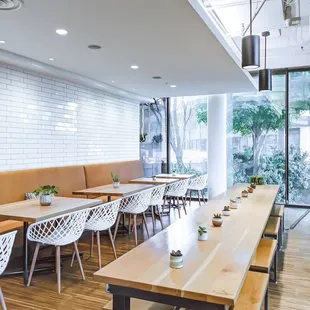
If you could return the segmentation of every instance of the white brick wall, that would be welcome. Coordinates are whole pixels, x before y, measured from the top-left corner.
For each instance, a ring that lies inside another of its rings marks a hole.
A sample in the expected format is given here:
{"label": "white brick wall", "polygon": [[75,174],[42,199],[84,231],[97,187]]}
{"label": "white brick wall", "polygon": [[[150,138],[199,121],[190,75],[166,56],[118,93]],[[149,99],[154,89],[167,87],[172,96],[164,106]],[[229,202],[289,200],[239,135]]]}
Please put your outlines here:
{"label": "white brick wall", "polygon": [[96,163],[139,159],[139,104],[121,99],[117,99],[100,92],[62,81],[48,78],[12,68],[0,66],[0,171],[81,164]]}

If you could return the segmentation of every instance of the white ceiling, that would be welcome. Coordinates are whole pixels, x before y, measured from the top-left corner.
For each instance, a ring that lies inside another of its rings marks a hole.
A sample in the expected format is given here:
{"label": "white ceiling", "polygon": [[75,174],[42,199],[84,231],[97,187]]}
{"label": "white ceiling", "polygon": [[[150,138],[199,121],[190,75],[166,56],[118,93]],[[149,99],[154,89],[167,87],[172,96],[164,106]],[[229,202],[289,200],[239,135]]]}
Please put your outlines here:
{"label": "white ceiling", "polygon": [[[255,90],[252,81],[231,55],[222,45],[206,25],[187,0],[53,0],[24,0],[25,6],[19,10],[10,12],[0,12],[0,40],[7,40],[0,47],[6,50],[77,73],[81,75],[148,97],[195,95],[251,91]],[[68,35],[63,37],[56,34],[55,29],[63,28],[68,31]],[[87,48],[88,44],[100,44],[103,49],[94,51]],[[133,70],[129,67],[133,64],[138,64],[139,70]],[[162,80],[153,80],[151,76],[161,76]],[[176,84],[177,88],[170,88],[169,84]],[[54,62],[48,61],[49,57],[54,57]]]}
{"label": "white ceiling", "polygon": [[[310,52],[310,27],[309,23],[310,5],[310,0],[286,0],[286,2],[292,3],[292,16],[295,17],[299,16],[299,8],[300,10],[301,23],[295,26],[287,27],[284,20],[282,0],[267,0],[259,13],[253,23],[253,34],[260,34],[264,31],[270,31],[271,33],[267,40],[267,67],[272,68],[283,68],[292,67],[309,66]],[[236,43],[240,49],[241,43],[242,23],[246,27],[249,23],[249,0],[203,0],[205,5],[209,10],[213,9],[226,29],[229,35]],[[264,39],[261,37],[261,65],[263,65],[264,57]],[[253,14],[259,6],[262,0],[253,0]],[[303,46],[303,51],[300,47]]]}

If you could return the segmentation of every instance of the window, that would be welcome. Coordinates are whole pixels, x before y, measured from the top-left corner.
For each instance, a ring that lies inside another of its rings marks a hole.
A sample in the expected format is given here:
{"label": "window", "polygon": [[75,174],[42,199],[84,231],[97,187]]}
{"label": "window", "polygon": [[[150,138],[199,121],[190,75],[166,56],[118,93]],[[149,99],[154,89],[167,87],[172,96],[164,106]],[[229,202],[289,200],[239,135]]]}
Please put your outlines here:
{"label": "window", "polygon": [[152,103],[147,103],[140,104],[140,156],[143,162],[144,170],[144,176],[149,177],[160,173],[166,171],[167,162],[166,141],[166,104],[164,100],[160,99]]}
{"label": "window", "polygon": [[179,173],[190,173],[201,174],[207,172],[207,131],[208,131],[206,122],[207,114],[207,96],[192,96],[190,97],[177,97],[171,98],[170,103],[170,171],[175,171]]}
{"label": "window", "polygon": [[230,138],[228,142],[228,157],[232,156],[233,170],[228,169],[231,173],[228,177],[228,184],[249,182],[250,175],[263,175],[267,184],[280,184],[280,191],[276,201],[281,202],[285,202],[285,154],[284,139],[285,117],[285,75],[273,75],[273,91],[266,93],[244,93],[232,95],[230,105],[232,105],[233,113],[231,114],[232,120],[232,124]]}
{"label": "window", "polygon": [[289,181],[288,192],[289,204],[310,205],[310,71],[303,71],[299,72],[289,72],[289,109],[290,113],[289,124],[289,167],[288,172]]}

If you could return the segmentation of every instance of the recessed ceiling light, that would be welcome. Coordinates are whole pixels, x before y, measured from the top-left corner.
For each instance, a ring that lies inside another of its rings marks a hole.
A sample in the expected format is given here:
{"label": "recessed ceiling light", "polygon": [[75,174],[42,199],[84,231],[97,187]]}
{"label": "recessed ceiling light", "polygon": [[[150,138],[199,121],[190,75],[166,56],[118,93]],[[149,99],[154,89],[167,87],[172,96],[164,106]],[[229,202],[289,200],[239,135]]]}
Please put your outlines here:
{"label": "recessed ceiling light", "polygon": [[101,46],[93,44],[91,45],[89,45],[88,48],[94,50],[102,49],[101,48]]}
{"label": "recessed ceiling light", "polygon": [[131,65],[131,68],[135,70],[139,68],[139,66],[135,65]]}
{"label": "recessed ceiling light", "polygon": [[50,61],[54,61],[54,58],[52,57],[49,58]]}
{"label": "recessed ceiling light", "polygon": [[112,83],[115,83],[114,79],[113,81],[112,79]]}
{"label": "recessed ceiling light", "polygon": [[63,36],[67,35],[68,32],[64,29],[58,29],[57,28],[56,33]]}
{"label": "recessed ceiling light", "polygon": [[7,42],[4,40],[0,40],[0,44],[5,44]]}
{"label": "recessed ceiling light", "polygon": [[162,77],[160,76],[153,76],[152,79],[162,79]]}
{"label": "recessed ceiling light", "polygon": [[171,88],[176,88],[178,86],[174,85],[170,85]]}

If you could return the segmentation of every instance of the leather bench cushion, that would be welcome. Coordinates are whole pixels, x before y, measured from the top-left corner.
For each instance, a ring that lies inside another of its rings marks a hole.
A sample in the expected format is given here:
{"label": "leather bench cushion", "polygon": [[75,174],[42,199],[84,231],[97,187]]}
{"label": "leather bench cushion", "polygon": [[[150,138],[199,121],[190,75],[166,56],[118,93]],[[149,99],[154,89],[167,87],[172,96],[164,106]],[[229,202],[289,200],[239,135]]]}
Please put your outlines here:
{"label": "leather bench cushion", "polygon": [[96,164],[88,165],[84,166],[86,179],[87,188],[89,188],[112,183],[111,172],[119,175],[120,181],[122,183],[128,183],[129,180],[141,177],[144,175],[142,161],[138,160],[134,161],[129,161],[108,163],[100,164]]}
{"label": "leather bench cushion", "polygon": [[1,204],[24,200],[26,192],[31,192],[41,185],[55,185],[60,187],[59,196],[72,197],[72,191],[77,190],[86,189],[86,183],[84,171],[84,166],[69,166],[65,167],[41,168],[40,169],[24,170],[16,171],[0,172],[0,184],[1,188],[0,203]]}

